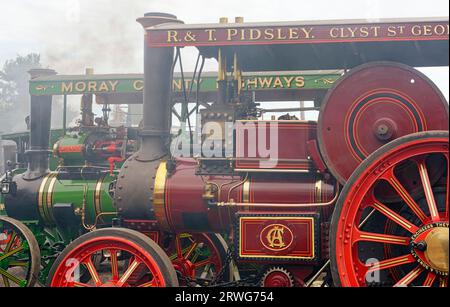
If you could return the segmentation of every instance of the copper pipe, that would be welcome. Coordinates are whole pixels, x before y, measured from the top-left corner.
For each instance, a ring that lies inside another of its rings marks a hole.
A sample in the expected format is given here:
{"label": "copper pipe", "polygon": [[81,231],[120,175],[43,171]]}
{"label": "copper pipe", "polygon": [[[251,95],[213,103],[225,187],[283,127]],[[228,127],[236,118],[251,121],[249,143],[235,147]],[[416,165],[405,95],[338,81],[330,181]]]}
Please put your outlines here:
{"label": "copper pipe", "polygon": [[287,208],[289,209],[319,207],[327,207],[335,203],[339,196],[339,191],[340,191],[338,182],[335,187],[336,193],[333,199],[328,202],[314,203],[305,203],[287,204],[283,203],[279,204],[273,203],[248,203],[226,202],[221,202],[214,204],[218,207],[229,207],[262,208],[260,207],[267,208],[273,208],[282,209]]}

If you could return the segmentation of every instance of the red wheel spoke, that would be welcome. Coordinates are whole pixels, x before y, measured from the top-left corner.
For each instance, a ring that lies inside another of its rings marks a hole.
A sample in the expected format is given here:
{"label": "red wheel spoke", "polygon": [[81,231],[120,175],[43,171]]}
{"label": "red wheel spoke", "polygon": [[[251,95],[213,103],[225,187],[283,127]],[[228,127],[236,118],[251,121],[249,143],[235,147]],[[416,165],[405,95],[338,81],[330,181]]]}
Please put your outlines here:
{"label": "red wheel spoke", "polygon": [[423,223],[424,223],[427,217],[415,200],[412,197],[405,188],[399,181],[394,174],[392,169],[382,178],[384,179],[393,187],[398,194],[408,206],[416,215],[421,221]]}
{"label": "red wheel spoke", "polygon": [[138,267],[141,263],[139,260],[135,259],[133,259],[135,260],[131,263],[126,271],[117,283],[117,286],[121,287],[127,282],[130,277]]}
{"label": "red wheel spoke", "polygon": [[424,159],[422,159],[416,162],[418,166],[419,172],[421,178],[423,189],[424,190],[432,221],[439,221],[440,218],[436,203],[429,178],[427,169],[426,164]]}
{"label": "red wheel spoke", "polygon": [[368,273],[380,270],[384,270],[390,268],[399,266],[410,263],[414,263],[416,261],[412,255],[403,255],[405,256],[401,256],[384,260],[377,263],[375,263],[368,268]]}
{"label": "red wheel spoke", "polygon": [[376,201],[371,205],[377,210],[391,220],[411,233],[415,233],[418,229],[419,228],[401,216],[390,209],[385,205],[380,202]]}
{"label": "red wheel spoke", "polygon": [[89,272],[94,282],[97,287],[102,285],[102,282],[100,277],[96,269],[91,257],[90,257],[82,263],[85,265]]}
{"label": "red wheel spoke", "polygon": [[353,234],[353,238],[355,242],[360,241],[378,242],[381,243],[389,244],[404,245],[408,245],[410,241],[410,238],[406,237],[395,236],[391,235],[374,233],[360,231],[356,229],[354,229]]}
{"label": "red wheel spoke", "polygon": [[210,257],[206,259],[196,263],[193,265],[197,268],[202,267],[210,263],[211,263],[211,259]]}
{"label": "red wheel spoke", "polygon": [[117,250],[110,250],[110,256],[111,266],[112,280],[116,281],[119,280],[119,266],[117,254]]}
{"label": "red wheel spoke", "polygon": [[82,288],[87,287],[92,287],[89,285],[84,283],[78,282],[73,282],[72,285],[73,283],[73,287],[81,287],[79,288],[84,287]]}
{"label": "red wheel spoke", "polygon": [[424,287],[431,287],[433,284],[437,276],[435,273],[431,272],[430,271],[427,275],[427,276],[423,284]]}
{"label": "red wheel spoke", "polygon": [[139,287],[156,287],[157,285],[156,278],[154,278],[150,281],[145,283],[138,286]]}
{"label": "red wheel spoke", "polygon": [[424,269],[422,266],[419,266],[417,267],[411,271],[395,284],[395,286],[406,286],[410,284],[412,282],[422,273]]}

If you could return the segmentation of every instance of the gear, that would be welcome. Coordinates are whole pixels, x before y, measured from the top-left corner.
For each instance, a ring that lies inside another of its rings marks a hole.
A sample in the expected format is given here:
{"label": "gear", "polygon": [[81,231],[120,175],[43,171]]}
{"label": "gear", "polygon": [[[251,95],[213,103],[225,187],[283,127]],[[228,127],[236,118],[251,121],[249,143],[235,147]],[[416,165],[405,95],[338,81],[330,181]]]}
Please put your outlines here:
{"label": "gear", "polygon": [[265,271],[262,278],[260,283],[261,287],[295,287],[295,280],[293,275],[286,269],[282,267],[271,267]]}

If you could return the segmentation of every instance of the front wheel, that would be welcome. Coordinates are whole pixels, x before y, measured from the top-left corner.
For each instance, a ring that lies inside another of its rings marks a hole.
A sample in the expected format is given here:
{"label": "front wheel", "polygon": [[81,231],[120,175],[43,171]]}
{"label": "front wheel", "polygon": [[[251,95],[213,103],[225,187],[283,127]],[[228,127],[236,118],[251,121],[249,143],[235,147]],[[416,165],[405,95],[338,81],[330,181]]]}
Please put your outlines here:
{"label": "front wheel", "polygon": [[[178,287],[177,275],[168,257],[162,249],[148,237],[133,230],[121,228],[108,228],[91,232],[80,237],[70,244],[57,259],[51,268],[47,284],[51,287]],[[99,269],[94,264],[94,258],[103,253],[105,259]],[[89,272],[90,278],[80,281],[80,273],[83,269]]]}
{"label": "front wheel", "polygon": [[[430,131],[406,136],[390,142],[373,153],[360,165],[347,182],[340,196],[333,214],[331,232],[331,265],[334,283],[338,286],[448,286],[449,260],[449,131]],[[430,174],[436,173],[435,167],[441,168],[443,176],[435,182],[430,179]],[[386,195],[398,195],[398,202],[385,202]],[[412,193],[420,189],[421,193]]]}

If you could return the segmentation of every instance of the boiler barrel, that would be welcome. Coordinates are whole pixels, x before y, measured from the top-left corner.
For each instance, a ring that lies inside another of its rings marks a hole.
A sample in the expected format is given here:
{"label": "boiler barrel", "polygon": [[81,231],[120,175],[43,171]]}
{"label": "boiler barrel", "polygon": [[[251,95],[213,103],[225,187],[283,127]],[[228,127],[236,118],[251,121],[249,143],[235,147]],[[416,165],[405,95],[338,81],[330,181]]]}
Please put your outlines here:
{"label": "boiler barrel", "polygon": [[[196,175],[197,162],[192,159],[178,159],[175,172],[168,176],[165,163],[161,164],[156,175],[154,191],[154,208],[156,217],[161,226],[167,230],[197,232],[221,232],[229,230],[233,225],[235,214],[239,211],[288,211],[292,210],[299,211],[311,211],[314,204],[329,202],[333,199],[336,191],[333,183],[324,179],[322,175],[316,173],[306,174],[260,174],[246,177],[214,176],[206,178]],[[208,185],[216,187],[217,193],[216,205],[211,205],[205,197],[205,189]],[[303,209],[283,208],[283,204],[312,204]],[[233,206],[232,203],[248,203],[248,206]],[[271,208],[259,206],[263,203],[275,205]],[[221,206],[217,204],[223,202],[232,205]]]}

